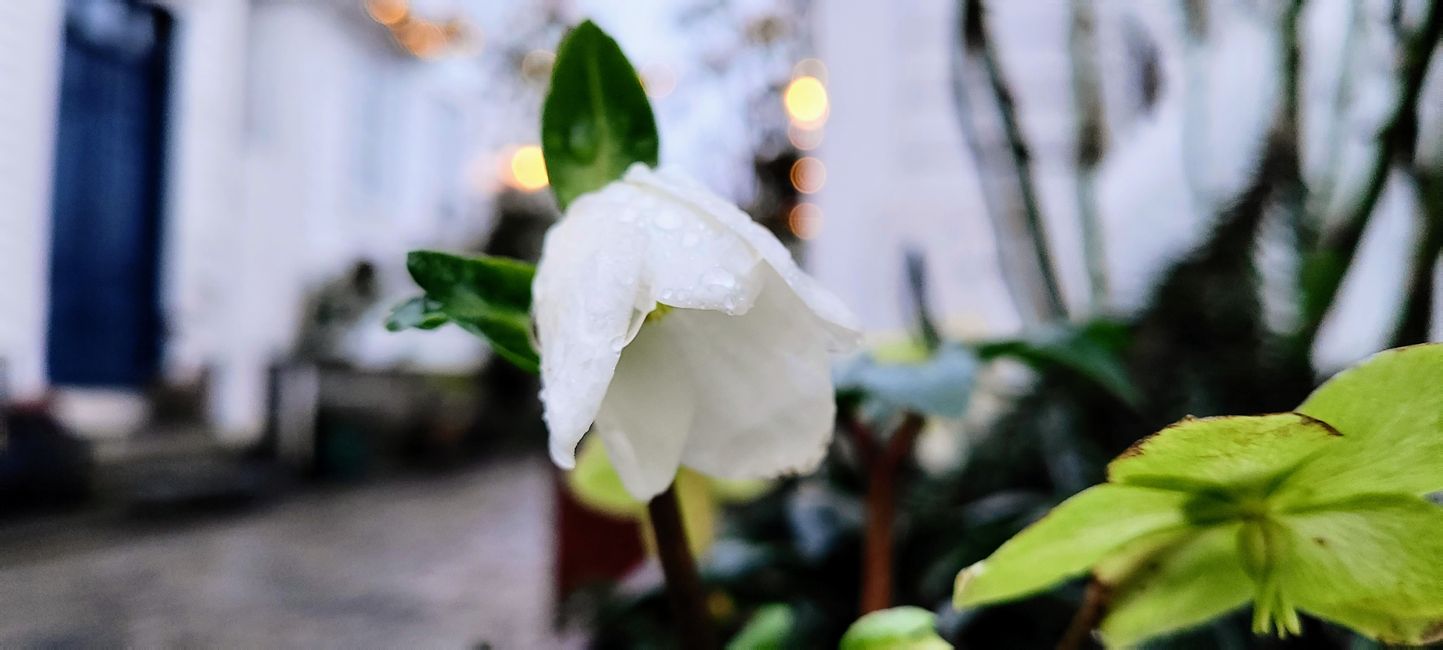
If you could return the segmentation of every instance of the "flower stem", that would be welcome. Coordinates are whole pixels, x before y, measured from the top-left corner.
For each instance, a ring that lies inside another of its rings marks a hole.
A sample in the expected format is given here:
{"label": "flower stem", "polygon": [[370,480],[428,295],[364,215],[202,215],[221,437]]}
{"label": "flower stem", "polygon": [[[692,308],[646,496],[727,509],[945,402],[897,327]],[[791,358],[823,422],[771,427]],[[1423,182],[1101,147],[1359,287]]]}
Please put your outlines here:
{"label": "flower stem", "polygon": [[648,512],[657,552],[665,577],[666,589],[676,622],[680,647],[701,650],[713,650],[718,647],[706,606],[702,586],[695,562],[691,553],[673,484],[648,502]]}
{"label": "flower stem", "polygon": [[862,614],[889,608],[892,603],[893,581],[895,502],[898,469],[910,451],[924,421],[919,415],[909,413],[893,433],[883,454],[871,453],[867,462],[868,482],[866,500],[866,525],[864,541],[862,591],[860,609]]}
{"label": "flower stem", "polygon": [[1092,632],[1098,625],[1105,611],[1109,597],[1108,588],[1095,579],[1088,583],[1082,604],[1072,620],[1062,639],[1057,646],[1057,650],[1081,650],[1092,636]]}

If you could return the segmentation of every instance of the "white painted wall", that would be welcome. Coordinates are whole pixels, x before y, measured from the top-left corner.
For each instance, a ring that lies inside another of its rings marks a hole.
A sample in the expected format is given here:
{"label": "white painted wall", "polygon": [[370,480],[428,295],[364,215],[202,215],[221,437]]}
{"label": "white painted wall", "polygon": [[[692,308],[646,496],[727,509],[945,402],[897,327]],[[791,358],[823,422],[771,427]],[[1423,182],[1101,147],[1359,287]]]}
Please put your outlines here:
{"label": "white painted wall", "polygon": [[0,2],[0,114],[0,365],[0,397],[31,400],[43,394],[45,386],[45,338],[48,298],[50,209],[63,7],[61,2]]}

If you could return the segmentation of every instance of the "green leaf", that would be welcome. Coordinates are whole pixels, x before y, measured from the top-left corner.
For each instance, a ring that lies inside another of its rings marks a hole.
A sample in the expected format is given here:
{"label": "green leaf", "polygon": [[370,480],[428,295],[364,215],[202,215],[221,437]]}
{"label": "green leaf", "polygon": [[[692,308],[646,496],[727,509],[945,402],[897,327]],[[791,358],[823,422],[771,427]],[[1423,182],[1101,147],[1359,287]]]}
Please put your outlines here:
{"label": "green leaf", "polygon": [[579,195],[596,190],[621,177],[630,164],[640,162],[655,167],[658,160],[659,140],[652,112],[638,75],[616,42],[593,23],[587,20],[574,28],[558,46],[549,92],[543,106],[541,132],[543,153],[549,178],[559,204],[563,209]]}
{"label": "green leaf", "polygon": [[953,647],[938,635],[935,628],[935,613],[916,607],[896,607],[867,614],[854,622],[841,639],[838,650],[945,650]]}
{"label": "green leaf", "polygon": [[1240,416],[1184,419],[1136,443],[1108,465],[1109,480],[1118,483],[1174,489],[1264,494],[1275,482],[1324,448],[1342,441],[1333,429],[1314,418],[1294,413],[1257,416]]}
{"label": "green leaf", "polygon": [[1238,523],[1192,531],[1159,547],[1151,548],[1115,583],[1104,582],[1112,595],[1107,614],[1098,629],[1108,646],[1133,646],[1149,638],[1184,630],[1245,605],[1254,595],[1254,582],[1242,569],[1238,553]]}
{"label": "green leaf", "polygon": [[517,366],[534,373],[539,369],[539,357],[531,342],[530,305],[534,266],[517,260],[487,256],[468,258],[432,251],[413,251],[408,255],[407,266],[412,277],[426,292],[426,309],[430,312],[439,311],[447,319],[489,342],[497,353]]}
{"label": "green leaf", "polygon": [[1041,370],[1061,368],[1071,371],[1093,382],[1128,405],[1137,406],[1141,399],[1141,393],[1133,383],[1123,362],[1122,353],[1127,347],[1129,335],[1124,325],[1107,321],[1095,321],[1082,326],[1054,326],[1033,333],[1024,338],[986,342],[976,346],[977,354],[985,361],[1009,356]]}
{"label": "green leaf", "polygon": [[795,645],[792,637],[795,627],[795,617],[790,606],[783,604],[770,604],[762,607],[757,610],[742,629],[727,645],[727,650],[784,650]]}
{"label": "green leaf", "polygon": [[1385,351],[1336,376],[1319,388],[1296,410],[1329,423],[1344,436],[1339,448],[1308,463],[1286,481],[1287,501],[1296,504],[1323,503],[1362,492],[1395,492],[1422,494],[1443,490],[1443,344],[1427,344]]}
{"label": "green leaf", "polygon": [[413,328],[427,330],[434,329],[449,322],[439,303],[423,295],[414,297],[394,307],[388,316],[385,324],[388,330],[395,332]]}
{"label": "green leaf", "polygon": [[1293,537],[1290,552],[1276,568],[1280,587],[1300,609],[1351,628],[1364,635],[1392,644],[1418,644],[1443,639],[1443,509],[1413,495],[1362,495],[1324,509],[1286,515],[1280,520]]}
{"label": "green leaf", "polygon": [[1088,489],[1069,499],[1001,546],[994,554],[958,575],[953,602],[958,609],[1013,599],[1046,589],[1068,578],[1084,573],[1110,553],[1146,535],[1187,526],[1186,505],[1195,498],[1190,493],[1124,485],[1104,484]]}
{"label": "green leaf", "polygon": [[972,383],[978,366],[976,356],[964,346],[954,343],[945,345],[918,363],[888,363],[880,360],[880,354],[868,353],[861,354],[837,366],[833,376],[838,391],[856,390],[891,407],[912,410],[923,414],[954,418],[964,416],[971,394]]}

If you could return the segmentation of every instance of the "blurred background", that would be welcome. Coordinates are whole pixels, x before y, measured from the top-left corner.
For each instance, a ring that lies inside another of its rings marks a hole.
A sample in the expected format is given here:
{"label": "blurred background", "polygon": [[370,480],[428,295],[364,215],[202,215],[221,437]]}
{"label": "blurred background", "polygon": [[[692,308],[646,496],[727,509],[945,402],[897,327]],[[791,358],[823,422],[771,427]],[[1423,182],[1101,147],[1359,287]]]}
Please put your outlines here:
{"label": "blurred background", "polygon": [[[1054,364],[980,361],[967,417],[932,423],[911,465],[928,496],[905,502],[903,518],[933,513],[972,546],[914,527],[900,543],[918,564],[899,576],[898,599],[931,607],[945,599],[951,576],[1053,502],[1100,478],[1100,463],[1131,441],[1180,416],[1286,410],[1320,377],[1384,347],[1443,336],[1436,283],[1443,204],[1443,68],[1435,60],[1399,126],[1397,87],[1428,0],[1106,0],[829,2],[821,0],[27,0],[0,3],[0,598],[0,646],[393,646],[522,648],[643,645],[659,607],[646,596],[657,580],[632,523],[581,506],[546,460],[534,378],[492,359],[482,343],[457,329],[388,333],[381,325],[389,308],[415,291],[404,269],[405,252],[422,247],[533,258],[555,213],[538,144],[539,112],[557,42],[571,24],[591,17],[618,40],[638,69],[658,117],[663,159],[743,206],[860,314],[873,344],[907,338],[922,324],[948,339],[979,342],[1052,334]],[[842,454],[813,481],[786,481],[720,526],[712,566],[718,617],[740,622],[754,603],[791,599],[820,639],[833,632],[854,598],[855,555],[857,485]],[[1311,241],[1363,213],[1340,292],[1319,311],[1298,290]],[[948,620],[954,641],[1033,647],[984,621]],[[1126,336],[1103,344],[1075,338],[1104,322]],[[824,595],[822,573],[842,583],[843,606]],[[1054,613],[1045,608],[1024,613],[1045,630]]]}

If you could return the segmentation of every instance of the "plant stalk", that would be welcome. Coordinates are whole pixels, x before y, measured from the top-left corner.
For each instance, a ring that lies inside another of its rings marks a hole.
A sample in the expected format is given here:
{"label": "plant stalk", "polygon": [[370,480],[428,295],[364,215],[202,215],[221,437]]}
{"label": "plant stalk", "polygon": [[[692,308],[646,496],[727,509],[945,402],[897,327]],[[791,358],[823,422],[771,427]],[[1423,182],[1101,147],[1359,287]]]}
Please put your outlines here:
{"label": "plant stalk", "polygon": [[1109,598],[1109,589],[1095,578],[1088,583],[1082,603],[1057,646],[1057,650],[1081,650],[1092,637],[1092,633],[1098,626],[1105,612]]}
{"label": "plant stalk", "polygon": [[674,484],[648,502],[647,508],[658,556],[664,573],[668,598],[675,618],[680,647],[701,650],[715,650],[719,647],[706,605],[705,596],[699,574],[687,540]]}
{"label": "plant stalk", "polygon": [[884,452],[880,454],[872,453],[867,464],[866,526],[864,536],[862,591],[860,609],[862,614],[889,608],[892,604],[894,563],[894,530],[899,469],[911,450],[924,422],[923,417],[909,412],[892,435]]}

